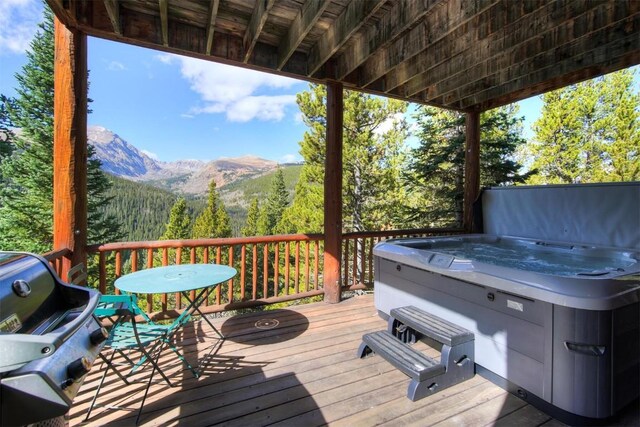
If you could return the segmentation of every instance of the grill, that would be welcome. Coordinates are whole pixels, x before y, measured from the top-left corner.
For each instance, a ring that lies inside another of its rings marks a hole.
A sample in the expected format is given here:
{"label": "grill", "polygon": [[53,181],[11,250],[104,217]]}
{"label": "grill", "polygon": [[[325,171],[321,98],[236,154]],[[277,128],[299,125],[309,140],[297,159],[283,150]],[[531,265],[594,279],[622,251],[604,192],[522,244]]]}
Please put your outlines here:
{"label": "grill", "polygon": [[66,414],[84,379],[101,349],[107,334],[93,315],[101,294],[92,290],[61,282],[44,258],[32,254],[9,252],[0,252],[0,396],[2,425],[20,425],[44,422]]}

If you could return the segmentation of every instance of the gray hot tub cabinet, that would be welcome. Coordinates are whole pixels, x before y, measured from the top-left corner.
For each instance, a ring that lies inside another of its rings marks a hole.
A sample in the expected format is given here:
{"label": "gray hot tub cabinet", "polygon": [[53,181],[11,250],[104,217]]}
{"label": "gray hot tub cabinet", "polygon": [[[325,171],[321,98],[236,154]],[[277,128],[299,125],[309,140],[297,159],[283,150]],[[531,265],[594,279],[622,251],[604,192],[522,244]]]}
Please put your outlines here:
{"label": "gray hot tub cabinet", "polygon": [[[475,360],[480,373],[563,421],[578,424],[609,417],[640,396],[640,274],[616,278],[629,282],[628,290],[596,302],[587,294],[583,298],[567,297],[548,288],[531,290],[528,284],[480,272],[472,266],[468,271],[451,272],[437,265],[431,266],[410,254],[406,256],[395,248],[388,252],[389,243],[381,243],[375,250],[375,305],[381,315],[386,318],[392,308],[413,305],[475,333]],[[496,226],[509,235],[535,239],[536,229],[546,238],[561,231],[575,242],[613,247],[622,241],[635,251],[639,251],[640,187],[638,183],[617,185],[528,187],[511,190],[499,189],[483,193],[483,212],[486,231],[495,231]],[[612,218],[627,220],[626,224],[604,224],[596,233],[595,239],[574,224],[594,224]],[[524,224],[515,209],[526,211],[528,228],[517,233]],[[566,210],[577,205],[587,210],[570,217]],[[498,206],[501,212],[492,218],[502,219],[492,226],[487,220]],[[553,210],[565,206],[564,214]],[[514,270],[513,277],[518,278],[518,271]],[[609,237],[618,241],[605,241]]]}

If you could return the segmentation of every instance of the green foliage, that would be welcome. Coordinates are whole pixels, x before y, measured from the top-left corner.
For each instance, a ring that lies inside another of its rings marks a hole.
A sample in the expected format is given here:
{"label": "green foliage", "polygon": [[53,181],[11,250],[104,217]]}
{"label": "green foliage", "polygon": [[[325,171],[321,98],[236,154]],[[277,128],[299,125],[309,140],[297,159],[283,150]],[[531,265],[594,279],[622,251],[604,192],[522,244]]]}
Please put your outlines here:
{"label": "green foliage", "polygon": [[10,156],[15,149],[15,135],[12,130],[13,125],[7,106],[13,101],[0,94],[0,185],[4,186],[2,176],[2,170],[1,165],[4,159]]}
{"label": "green foliage", "polygon": [[250,206],[247,213],[246,223],[242,230],[242,235],[247,237],[252,236],[258,236],[258,224],[259,208],[258,199],[254,198],[251,202]]}
{"label": "green foliage", "polygon": [[[11,155],[2,160],[3,187],[0,191],[0,248],[5,249],[45,252],[52,249],[53,167],[53,125],[54,59],[53,16],[50,10],[45,6],[44,19],[27,52],[27,62],[16,76],[18,97],[13,101],[3,97],[3,105],[13,125],[22,129],[21,136],[15,139],[15,149]],[[121,235],[114,217],[105,217],[96,212],[108,203],[108,198],[104,194],[110,184],[99,168],[101,163],[96,159],[88,161],[88,243],[117,240]]]}
{"label": "green foliage", "polygon": [[168,223],[166,225],[165,231],[161,237],[161,240],[184,239],[189,239],[191,235],[191,219],[188,211],[186,202],[184,198],[180,197],[174,204],[171,209]]}
{"label": "green foliage", "polygon": [[[402,221],[399,208],[404,197],[399,178],[404,162],[404,140],[406,136],[406,125],[402,116],[406,110],[406,104],[395,100],[385,100],[358,92],[344,91],[343,149],[343,220],[345,231],[355,231],[395,227]],[[296,189],[292,205],[286,209],[278,228],[284,232],[321,232],[323,221],[323,192],[326,124],[326,88],[321,85],[310,85],[310,90],[297,94],[297,103],[303,114],[303,120],[309,129],[304,134],[300,152],[305,161]]]}
{"label": "green foliage", "polygon": [[[172,207],[176,200],[176,196],[168,191],[156,188],[150,185],[131,181],[113,176],[109,176],[113,186],[105,193],[109,200],[108,204],[100,209],[103,216],[113,216],[117,222],[121,225],[124,235],[122,239],[126,241],[137,241],[158,240],[163,233]],[[190,216],[202,210],[201,202],[192,200],[186,200]]]}
{"label": "green foliage", "polygon": [[283,171],[279,168],[271,183],[271,187],[264,204],[260,211],[257,223],[257,235],[272,235],[276,233],[276,228],[282,217],[284,209],[288,206],[289,200],[288,193],[285,186]]}
{"label": "green foliage", "polygon": [[[416,226],[460,226],[462,222],[464,183],[465,131],[465,114],[423,106],[417,109],[415,116],[418,128],[417,136],[420,140],[420,146],[412,151],[412,161],[405,177],[412,193],[406,208],[410,219],[414,221]],[[521,167],[514,159],[515,152],[525,141],[521,136],[521,123],[523,118],[516,118],[517,111],[515,107],[507,106],[481,113],[480,122],[481,142],[480,159],[480,175],[481,185],[486,186],[508,185],[524,181],[528,176],[517,173]]]}
{"label": "green foliage", "polygon": [[529,183],[566,183],[614,181],[631,181],[640,179],[640,161],[639,157],[640,137],[640,92],[633,87],[634,70],[628,69],[564,88],[542,95],[543,104],[541,117],[534,123],[535,138],[527,147],[524,155],[534,158],[533,166],[538,172],[530,179]]}
{"label": "green foliage", "polygon": [[218,194],[215,181],[211,180],[209,187],[208,197],[206,206],[202,213],[195,220],[192,232],[192,238],[199,238],[231,237],[230,219]]}

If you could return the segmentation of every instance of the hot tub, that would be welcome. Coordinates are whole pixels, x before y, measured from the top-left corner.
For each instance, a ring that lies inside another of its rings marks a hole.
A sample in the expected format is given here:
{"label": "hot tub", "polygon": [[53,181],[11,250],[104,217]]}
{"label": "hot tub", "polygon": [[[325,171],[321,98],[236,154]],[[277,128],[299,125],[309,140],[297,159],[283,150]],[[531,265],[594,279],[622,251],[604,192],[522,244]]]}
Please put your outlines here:
{"label": "hot tub", "polygon": [[[554,213],[551,222],[547,216],[554,202],[576,196],[572,186],[554,186],[546,188],[537,187],[483,194],[484,229],[489,233],[434,238],[389,240],[374,247],[375,265],[375,304],[381,315],[387,316],[394,307],[413,305],[453,322],[475,333],[475,355],[478,372],[563,421],[578,424],[609,417],[639,396],[640,357],[640,248],[635,245],[640,213],[638,198],[625,199],[617,204],[631,220],[628,224],[609,224],[600,228],[615,227],[615,232],[597,231],[603,236],[619,236],[617,241],[605,241],[569,232],[575,241],[560,241],[547,238],[560,233],[539,233],[544,239],[534,237],[537,231],[552,227],[572,231],[570,221],[587,221],[583,216],[596,214],[604,208],[568,215]],[[621,186],[588,186],[593,206],[603,205],[603,191],[609,196],[622,188],[625,195],[636,197],[640,192],[637,184]],[[503,212],[505,206],[525,209],[532,221],[527,231],[508,226],[509,236],[490,233],[518,216],[517,212]],[[536,192],[530,206],[522,205],[522,191]],[[497,205],[502,210],[493,216],[504,219],[493,224],[488,219]],[[630,248],[611,245],[622,241],[635,243]],[[576,190],[583,199],[585,186],[579,186]],[[504,202],[515,198],[521,200],[518,204]],[[541,218],[536,220],[531,211],[537,210]],[[614,208],[607,206],[604,210],[610,215]]]}

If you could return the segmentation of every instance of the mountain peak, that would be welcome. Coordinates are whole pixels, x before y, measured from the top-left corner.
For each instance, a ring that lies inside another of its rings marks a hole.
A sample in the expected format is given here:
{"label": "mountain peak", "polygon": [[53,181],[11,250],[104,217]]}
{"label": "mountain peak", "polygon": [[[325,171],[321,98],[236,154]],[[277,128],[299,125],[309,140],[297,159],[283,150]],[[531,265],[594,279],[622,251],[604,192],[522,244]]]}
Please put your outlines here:
{"label": "mountain peak", "polygon": [[274,169],[279,165],[275,162],[252,155],[245,155],[238,157],[226,157],[208,162],[191,159],[178,160],[170,162],[156,161],[109,129],[98,125],[88,126],[87,133],[88,143],[94,147],[96,153],[96,157],[102,161],[102,169],[111,174],[127,179],[138,181],[145,181],[155,186],[180,193],[199,194],[206,194],[210,180],[214,180],[219,188],[235,180],[253,176],[258,176]]}

